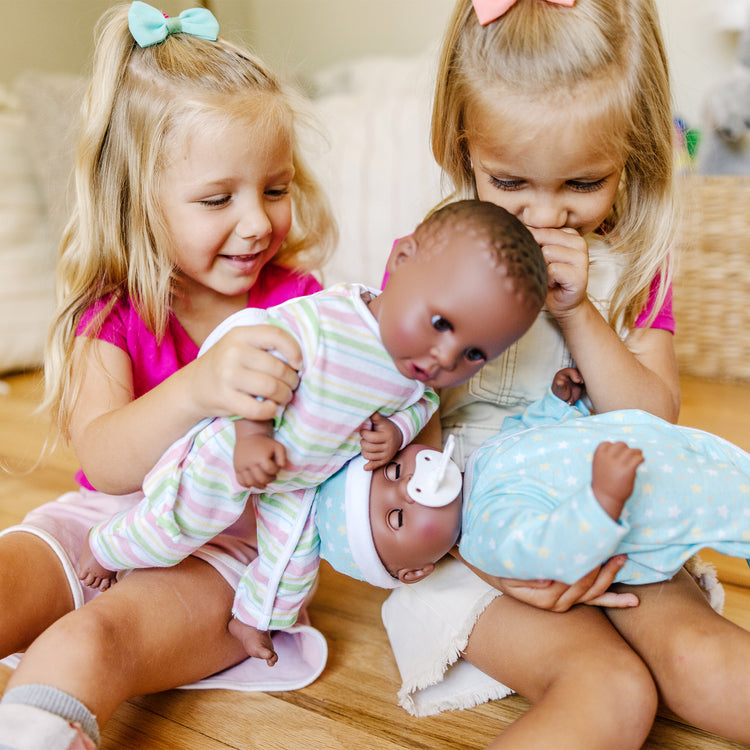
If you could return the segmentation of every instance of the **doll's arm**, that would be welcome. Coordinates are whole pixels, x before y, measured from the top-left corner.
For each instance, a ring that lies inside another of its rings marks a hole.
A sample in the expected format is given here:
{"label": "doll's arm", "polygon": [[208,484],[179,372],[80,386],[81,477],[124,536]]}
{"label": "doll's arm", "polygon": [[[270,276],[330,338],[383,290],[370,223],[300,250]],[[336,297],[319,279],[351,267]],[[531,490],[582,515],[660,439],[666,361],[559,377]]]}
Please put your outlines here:
{"label": "doll's arm", "polygon": [[627,500],[633,492],[637,469],[644,461],[641,449],[632,448],[623,442],[603,442],[597,448],[594,454],[592,469],[592,490],[595,497],[602,508],[613,520],[617,521]]}
{"label": "doll's arm", "polygon": [[254,421],[241,419],[234,422],[236,442],[234,450],[233,463],[238,482],[245,487],[253,487],[261,491],[269,483],[274,480],[286,463],[286,451],[284,446],[273,438],[273,421]]}
{"label": "doll's arm", "polygon": [[554,376],[551,388],[553,394],[561,400],[572,406],[583,396],[585,389],[585,384],[583,378],[577,368],[573,367],[560,369]]}
{"label": "doll's arm", "polygon": [[[439,404],[439,398],[432,388],[426,388],[423,394],[417,401],[406,407],[389,415],[388,419],[397,427],[400,433],[400,442],[396,449],[402,448],[411,443],[420,431],[427,425],[433,415],[437,412]],[[391,455],[384,463],[394,456]]]}
{"label": "doll's arm", "polygon": [[492,575],[526,579],[558,580],[568,584],[575,583],[614,554],[627,529],[613,521],[600,505],[590,486],[574,487],[567,496],[553,497],[544,486],[528,481],[523,477],[510,483],[506,476],[501,487],[494,480],[482,485],[479,491],[473,488],[464,504],[463,527],[459,547],[460,554],[466,561]]}
{"label": "doll's arm", "polygon": [[371,471],[383,466],[393,458],[401,447],[403,436],[399,428],[389,419],[378,413],[371,416],[372,428],[360,430],[360,444],[362,456],[369,462],[365,465],[365,470]]}

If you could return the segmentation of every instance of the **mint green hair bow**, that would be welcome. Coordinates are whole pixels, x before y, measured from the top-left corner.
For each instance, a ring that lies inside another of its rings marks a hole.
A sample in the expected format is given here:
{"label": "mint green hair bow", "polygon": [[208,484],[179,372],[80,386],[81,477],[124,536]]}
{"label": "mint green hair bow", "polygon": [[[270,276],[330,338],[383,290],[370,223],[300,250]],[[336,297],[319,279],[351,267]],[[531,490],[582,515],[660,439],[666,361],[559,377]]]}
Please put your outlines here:
{"label": "mint green hair bow", "polygon": [[130,7],[128,14],[129,29],[137,44],[142,48],[161,43],[171,34],[178,33],[185,33],[205,39],[213,41],[217,40],[219,29],[218,22],[212,13],[204,8],[191,8],[180,13],[178,17],[174,18],[167,16],[157,9],[139,0],[135,0]]}

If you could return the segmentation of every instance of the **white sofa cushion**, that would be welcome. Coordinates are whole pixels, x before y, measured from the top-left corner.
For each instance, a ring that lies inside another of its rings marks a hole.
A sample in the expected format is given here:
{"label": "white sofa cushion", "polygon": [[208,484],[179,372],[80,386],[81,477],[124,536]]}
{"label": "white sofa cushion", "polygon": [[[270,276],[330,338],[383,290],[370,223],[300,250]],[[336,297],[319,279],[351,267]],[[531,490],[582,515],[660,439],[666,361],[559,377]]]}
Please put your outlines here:
{"label": "white sofa cushion", "polygon": [[24,114],[7,90],[0,90],[0,372],[33,368],[41,363],[44,343],[53,309],[53,293],[55,253],[45,202],[32,168],[30,157],[25,147],[28,122]]}
{"label": "white sofa cushion", "polygon": [[313,106],[327,133],[329,150],[316,154],[312,148],[313,165],[331,199],[340,230],[339,248],[324,269],[325,284],[341,281],[357,281],[379,288],[385,264],[395,239],[410,233],[440,199],[440,172],[431,154],[429,140],[434,55],[427,53],[415,58],[373,57],[335,66],[318,74],[313,84],[320,93],[313,101]]}

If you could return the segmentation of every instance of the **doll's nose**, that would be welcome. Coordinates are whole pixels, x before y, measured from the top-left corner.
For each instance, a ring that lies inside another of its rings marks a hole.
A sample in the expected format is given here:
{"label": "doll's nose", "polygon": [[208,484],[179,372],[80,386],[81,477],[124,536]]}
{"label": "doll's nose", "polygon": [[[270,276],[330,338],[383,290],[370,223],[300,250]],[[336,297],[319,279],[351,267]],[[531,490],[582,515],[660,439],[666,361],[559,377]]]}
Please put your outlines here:
{"label": "doll's nose", "polygon": [[403,476],[400,482],[400,492],[401,498],[404,502],[412,505],[415,501],[409,494],[408,486],[414,475],[412,472]]}
{"label": "doll's nose", "polygon": [[460,346],[453,342],[444,342],[435,349],[434,354],[435,358],[441,369],[449,371],[455,369],[461,350]]}

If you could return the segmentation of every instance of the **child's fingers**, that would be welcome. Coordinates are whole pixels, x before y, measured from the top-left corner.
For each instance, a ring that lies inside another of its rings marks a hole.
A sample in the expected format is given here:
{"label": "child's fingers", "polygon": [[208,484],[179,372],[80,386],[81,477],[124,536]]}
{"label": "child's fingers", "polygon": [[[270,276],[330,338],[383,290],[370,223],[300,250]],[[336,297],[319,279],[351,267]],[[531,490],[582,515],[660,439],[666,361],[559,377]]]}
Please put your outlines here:
{"label": "child's fingers", "polygon": [[360,433],[361,443],[371,446],[381,446],[387,443],[390,437],[386,434],[368,430],[362,430]]}
{"label": "child's fingers", "polygon": [[[302,365],[302,359],[300,347],[294,337],[276,326],[263,324],[251,326],[240,326],[229,331],[224,338],[234,337],[243,352],[251,352],[255,355],[259,350],[267,353],[277,352],[269,355],[284,364],[288,363],[288,367],[293,370],[298,370]],[[274,367],[267,360],[265,366]],[[235,343],[231,338],[229,343]]]}
{"label": "child's fingers", "polygon": [[360,448],[363,458],[369,461],[376,461],[383,460],[390,456],[390,451],[387,450],[387,446],[375,445],[366,442],[362,442]]}
{"label": "child's fingers", "polygon": [[275,442],[274,451],[274,459],[277,469],[277,471],[283,469],[286,465],[287,461],[286,452],[284,445],[278,442]]}
{"label": "child's fingers", "polygon": [[538,244],[544,249],[551,247],[567,248],[588,254],[588,245],[586,241],[578,231],[568,228],[530,228],[531,233]]}
{"label": "child's fingers", "polygon": [[374,459],[370,460],[365,464],[364,469],[366,471],[374,471],[386,464],[388,459]]}
{"label": "child's fingers", "polygon": [[552,289],[556,287],[564,289],[577,289],[586,278],[582,274],[582,269],[577,268],[575,265],[562,262],[553,262],[547,265],[548,277],[548,288]]}

